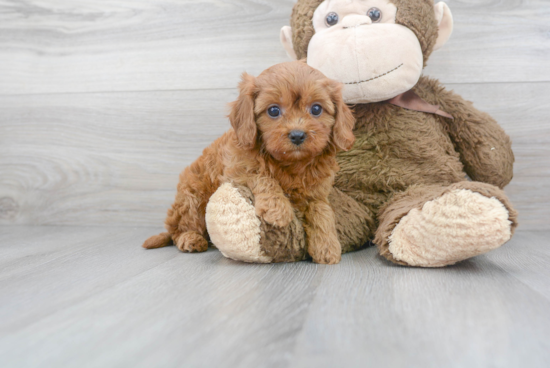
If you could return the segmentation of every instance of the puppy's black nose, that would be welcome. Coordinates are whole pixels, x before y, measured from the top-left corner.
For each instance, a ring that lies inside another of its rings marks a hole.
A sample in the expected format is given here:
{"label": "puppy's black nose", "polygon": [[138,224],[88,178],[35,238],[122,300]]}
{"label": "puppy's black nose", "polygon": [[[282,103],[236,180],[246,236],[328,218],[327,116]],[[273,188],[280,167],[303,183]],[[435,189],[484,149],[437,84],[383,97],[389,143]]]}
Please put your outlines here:
{"label": "puppy's black nose", "polygon": [[305,141],[306,137],[306,133],[302,131],[298,130],[294,130],[289,133],[289,137],[293,144],[294,143],[296,145],[300,145]]}

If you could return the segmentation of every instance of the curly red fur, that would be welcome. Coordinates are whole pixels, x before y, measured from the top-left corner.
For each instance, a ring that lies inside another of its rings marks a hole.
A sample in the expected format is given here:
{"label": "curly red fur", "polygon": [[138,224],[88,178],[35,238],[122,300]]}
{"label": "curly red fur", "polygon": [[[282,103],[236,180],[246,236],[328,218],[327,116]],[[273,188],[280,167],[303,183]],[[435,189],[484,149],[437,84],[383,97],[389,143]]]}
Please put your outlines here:
{"label": "curly red fur", "polygon": [[[280,64],[266,70],[257,79],[244,73],[240,87],[239,99],[232,104],[229,118],[233,128],[204,150],[203,155],[181,173],[175,202],[169,212],[165,224],[168,232],[150,238],[144,244],[144,248],[157,248],[168,244],[171,240],[184,252],[205,252],[208,247],[205,217],[206,206],[211,195],[225,182],[246,185],[254,193],[256,213],[268,223],[281,227],[289,225],[295,210],[305,215],[304,227],[308,236],[308,252],[316,263],[338,263],[341,256],[341,247],[337,237],[334,215],[328,199],[338,167],[336,160],[337,151],[350,149],[354,142],[353,128],[355,120],[353,114],[342,100],[340,83],[326,78],[323,74],[300,61]],[[300,130],[306,133],[305,141],[299,145],[293,144],[288,135],[292,130]],[[278,105],[282,113],[277,119],[267,115],[267,108]],[[324,112],[315,118],[310,112],[313,104],[320,104]]]}

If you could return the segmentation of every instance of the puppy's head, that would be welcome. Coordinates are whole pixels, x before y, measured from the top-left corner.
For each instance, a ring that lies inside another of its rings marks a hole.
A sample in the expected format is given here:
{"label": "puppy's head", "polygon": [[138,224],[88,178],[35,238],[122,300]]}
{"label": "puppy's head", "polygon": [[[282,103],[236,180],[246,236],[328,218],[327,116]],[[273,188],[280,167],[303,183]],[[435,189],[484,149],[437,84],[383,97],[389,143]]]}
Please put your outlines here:
{"label": "puppy's head", "polygon": [[240,85],[240,94],[238,100],[232,103],[229,117],[241,147],[245,149],[252,149],[261,145],[274,158],[279,161],[298,161],[318,156],[328,149],[335,148],[348,151],[354,143],[353,127],[356,120],[342,98],[342,84],[327,78],[320,72],[301,61],[277,64],[266,70],[257,78],[244,73]]}

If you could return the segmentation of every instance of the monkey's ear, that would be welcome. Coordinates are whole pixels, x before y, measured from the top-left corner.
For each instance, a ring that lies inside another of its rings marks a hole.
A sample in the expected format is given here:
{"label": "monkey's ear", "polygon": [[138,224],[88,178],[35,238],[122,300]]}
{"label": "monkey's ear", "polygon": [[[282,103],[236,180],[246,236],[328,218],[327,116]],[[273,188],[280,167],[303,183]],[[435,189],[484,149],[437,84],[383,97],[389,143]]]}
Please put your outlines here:
{"label": "monkey's ear", "polygon": [[435,17],[438,24],[439,31],[438,32],[438,37],[436,43],[434,47],[434,51],[439,49],[447,42],[451,35],[453,30],[453,17],[449,8],[446,3],[442,2],[438,2],[434,7]]}
{"label": "monkey's ear", "polygon": [[297,56],[295,52],[293,47],[292,36],[292,28],[289,26],[284,26],[281,30],[280,35],[280,39],[283,46],[284,47],[287,54],[292,60],[297,60]]}
{"label": "monkey's ear", "polygon": [[343,99],[342,93],[343,85],[339,82],[330,79],[329,85],[331,89],[331,98],[335,107],[335,123],[333,127],[333,143],[339,148],[344,151],[351,149],[355,141],[355,137],[353,133],[353,129],[356,121],[355,117],[350,109],[346,104]]}
{"label": "monkey's ear", "polygon": [[254,103],[256,91],[256,79],[252,76],[244,72],[239,87],[240,92],[238,99],[230,105],[231,110],[229,115],[229,119],[237,137],[240,146],[245,149],[251,149],[255,146],[257,134],[257,128],[255,120],[254,107]]}

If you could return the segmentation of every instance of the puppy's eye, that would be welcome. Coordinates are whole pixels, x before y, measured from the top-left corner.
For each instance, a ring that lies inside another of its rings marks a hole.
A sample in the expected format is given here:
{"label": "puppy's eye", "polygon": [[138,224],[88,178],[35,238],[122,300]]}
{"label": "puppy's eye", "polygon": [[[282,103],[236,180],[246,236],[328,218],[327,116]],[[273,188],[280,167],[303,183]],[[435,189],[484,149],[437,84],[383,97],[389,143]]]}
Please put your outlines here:
{"label": "puppy's eye", "polygon": [[380,21],[382,16],[382,12],[377,8],[373,7],[374,8],[369,9],[367,13],[367,17],[368,15],[371,19],[373,23],[379,22]]}
{"label": "puppy's eye", "polygon": [[276,118],[280,116],[281,115],[281,111],[279,106],[275,105],[271,106],[267,109],[267,111],[268,115],[273,118]]}
{"label": "puppy's eye", "polygon": [[313,116],[317,117],[321,115],[323,111],[323,107],[318,104],[314,104],[311,108],[311,110],[310,111]]}
{"label": "puppy's eye", "polygon": [[327,26],[331,27],[337,24],[339,20],[339,17],[337,13],[333,12],[330,12],[326,17],[325,21]]}

